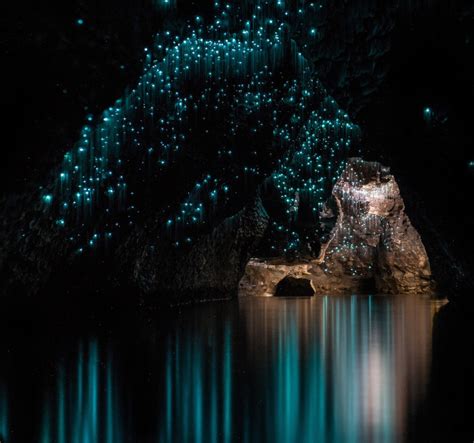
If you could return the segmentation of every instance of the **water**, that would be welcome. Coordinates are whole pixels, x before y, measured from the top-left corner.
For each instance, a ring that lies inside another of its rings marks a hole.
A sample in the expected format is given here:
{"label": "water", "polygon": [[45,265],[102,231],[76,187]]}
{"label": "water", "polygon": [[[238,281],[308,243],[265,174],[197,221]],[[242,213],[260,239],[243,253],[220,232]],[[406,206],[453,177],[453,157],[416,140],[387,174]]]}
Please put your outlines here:
{"label": "water", "polygon": [[[246,299],[161,311],[104,303],[104,307],[91,309],[76,301],[72,306],[52,304],[35,306],[3,303],[0,382],[0,434],[5,442],[74,443],[137,443],[316,442],[369,442],[437,441],[436,436],[457,434],[470,437],[470,430],[463,428],[464,398],[457,396],[449,408],[454,408],[457,425],[452,427],[444,411],[442,421],[435,420],[440,406],[445,403],[443,375],[445,367],[433,358],[433,329],[441,321],[459,325],[446,302],[414,296],[407,297],[353,296],[349,297],[318,297],[310,299]],[[448,393],[457,387],[450,381]]]}

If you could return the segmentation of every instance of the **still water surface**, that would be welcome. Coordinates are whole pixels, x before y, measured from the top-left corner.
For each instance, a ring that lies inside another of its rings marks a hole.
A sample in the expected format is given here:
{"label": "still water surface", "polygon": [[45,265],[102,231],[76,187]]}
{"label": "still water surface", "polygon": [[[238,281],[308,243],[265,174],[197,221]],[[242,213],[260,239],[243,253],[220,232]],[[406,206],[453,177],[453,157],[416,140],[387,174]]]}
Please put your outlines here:
{"label": "still water surface", "polygon": [[249,442],[295,443],[316,442],[341,443],[347,442],[384,443],[407,441],[420,430],[419,415],[427,396],[431,364],[433,318],[445,302],[414,296],[406,297],[353,296],[349,297],[317,297],[309,299],[243,299],[159,312],[145,312],[121,309],[92,314],[71,307],[69,315],[47,312],[12,315],[2,331],[2,367],[0,371],[0,437],[7,442],[70,443],[178,443],[183,442],[206,443]]}

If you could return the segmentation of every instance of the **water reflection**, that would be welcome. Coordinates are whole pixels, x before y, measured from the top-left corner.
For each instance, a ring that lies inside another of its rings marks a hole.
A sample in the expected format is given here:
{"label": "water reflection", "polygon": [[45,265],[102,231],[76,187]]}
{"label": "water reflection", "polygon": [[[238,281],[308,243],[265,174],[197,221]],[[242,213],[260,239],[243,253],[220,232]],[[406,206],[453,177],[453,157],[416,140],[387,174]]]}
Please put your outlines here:
{"label": "water reflection", "polygon": [[[29,441],[44,443],[118,443],[132,441],[143,443],[319,442],[336,443],[354,442],[377,443],[404,442],[425,397],[430,371],[433,316],[443,303],[417,297],[321,297],[309,299],[244,299],[234,302],[197,306],[155,317],[133,319],[125,314],[126,321],[105,322],[102,329],[81,329],[81,333],[54,326],[40,338],[30,335],[8,347],[18,350],[7,364],[6,375],[0,375],[0,435],[9,443]],[[51,340],[63,331],[63,341],[53,346]]]}
{"label": "water reflection", "polygon": [[423,396],[428,377],[432,318],[436,306],[416,298],[404,298],[390,299],[374,297],[327,297],[320,299],[299,300],[265,301],[257,310],[255,304],[243,304],[240,311],[247,322],[247,333],[250,352],[250,366],[259,367],[266,373],[264,386],[258,384],[257,380],[251,380],[255,387],[249,400],[250,405],[263,398],[264,406],[251,414],[249,440],[256,442],[266,434],[272,442],[308,441],[342,442],[395,442],[403,441],[407,419]]}
{"label": "water reflection", "polygon": [[8,426],[9,420],[8,407],[7,392],[6,386],[0,381],[0,442],[6,441],[8,437]]}
{"label": "water reflection", "polygon": [[[162,442],[180,441],[230,441],[230,429],[235,429],[233,440],[248,442],[400,442],[406,437],[408,419],[413,415],[424,395],[429,374],[432,318],[440,304],[415,297],[384,298],[355,296],[292,300],[240,300],[238,319],[228,320],[223,338],[211,326],[205,309],[195,317],[193,327],[186,323],[179,328],[167,353],[166,382],[166,403],[163,407],[166,417],[162,425]],[[230,378],[231,354],[239,355]],[[230,342],[231,333],[235,340]]]}
{"label": "water reflection", "polygon": [[76,357],[73,361],[61,362],[58,367],[56,377],[56,384],[45,395],[44,405],[41,429],[41,443],[120,443],[123,439],[121,406],[117,400],[117,387],[114,374],[113,359],[110,350],[105,350],[104,355],[100,356],[97,340],[93,339],[86,346],[79,344]]}
{"label": "water reflection", "polygon": [[192,329],[181,331],[174,337],[170,338],[167,347],[165,378],[165,395],[166,399],[160,410],[165,419],[161,421],[159,442],[170,443],[177,441],[203,443],[220,442],[224,443],[232,441],[232,407],[233,399],[231,325],[226,323],[223,333],[224,337],[217,336],[212,329],[206,334],[198,334]]}

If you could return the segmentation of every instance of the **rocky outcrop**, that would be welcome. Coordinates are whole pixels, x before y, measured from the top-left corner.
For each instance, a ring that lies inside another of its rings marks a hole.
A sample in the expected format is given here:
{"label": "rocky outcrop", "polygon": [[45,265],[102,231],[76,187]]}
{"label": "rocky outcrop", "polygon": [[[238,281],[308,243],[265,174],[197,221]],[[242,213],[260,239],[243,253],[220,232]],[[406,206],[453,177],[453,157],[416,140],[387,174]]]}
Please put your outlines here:
{"label": "rocky outcrop", "polygon": [[273,295],[279,282],[287,276],[310,279],[317,293],[357,293],[372,292],[392,294],[411,293],[431,293],[433,289],[429,260],[420,237],[404,211],[404,204],[396,181],[389,169],[376,162],[367,162],[357,158],[348,159],[344,172],[334,187],[331,198],[321,213],[321,222],[330,224],[331,219],[335,219],[335,225],[322,245],[318,258],[289,264],[282,259],[272,260],[251,260],[247,266],[246,273],[240,284],[241,293],[249,295]]}
{"label": "rocky outcrop", "polygon": [[171,303],[187,301],[230,298],[237,295],[238,285],[256,245],[266,230],[268,223],[268,216],[259,197],[254,202],[233,216],[226,219],[209,234],[202,237],[186,251],[171,248],[158,247],[153,240],[155,236],[153,230],[142,230],[139,235],[128,241],[121,249],[123,255],[130,259],[123,264],[123,269],[132,269],[131,275],[125,274],[126,280],[139,289],[144,296],[161,296]]}

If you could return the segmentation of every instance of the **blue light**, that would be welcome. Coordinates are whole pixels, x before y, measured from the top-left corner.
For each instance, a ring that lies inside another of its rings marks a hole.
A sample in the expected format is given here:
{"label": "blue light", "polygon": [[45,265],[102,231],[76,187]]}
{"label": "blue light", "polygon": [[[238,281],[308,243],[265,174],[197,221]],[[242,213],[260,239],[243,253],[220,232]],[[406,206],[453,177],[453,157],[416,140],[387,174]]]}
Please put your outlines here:
{"label": "blue light", "polygon": [[57,372],[56,395],[47,400],[44,408],[40,439],[41,443],[50,443],[54,442],[63,443],[122,443],[124,439],[123,419],[120,398],[117,392],[116,379],[113,366],[113,356],[111,350],[107,349],[101,357],[97,341],[91,340],[86,347],[80,343],[77,355],[77,361],[73,362],[77,370],[69,372],[66,383],[65,363],[60,364]]}
{"label": "blue light", "polygon": [[[67,236],[76,240],[75,248],[87,245],[90,230],[100,231],[104,240],[106,231],[118,222],[124,210],[133,206],[131,201],[135,189],[128,189],[124,173],[146,175],[145,180],[156,177],[158,171],[166,173],[185,156],[194,132],[193,119],[206,116],[206,108],[223,115],[242,106],[245,113],[271,113],[273,138],[269,142],[288,154],[278,160],[272,177],[264,177],[258,166],[260,153],[257,148],[248,153],[256,159],[224,176],[224,169],[211,178],[197,178],[198,183],[191,185],[176,210],[162,215],[161,225],[169,239],[177,244],[185,244],[190,227],[211,224],[220,204],[230,203],[231,197],[245,191],[242,186],[254,187],[257,182],[264,179],[277,189],[285,206],[286,220],[280,220],[282,234],[289,233],[289,227],[298,217],[298,195],[307,194],[314,209],[325,199],[325,193],[341,171],[342,160],[357,138],[358,129],[327,93],[296,44],[288,42],[284,15],[296,9],[283,0],[271,1],[250,6],[249,15],[242,18],[240,30],[229,33],[231,3],[222,4],[216,0],[216,11],[207,27],[201,15],[195,15],[188,24],[189,31],[184,35],[167,30],[157,34],[154,44],[144,48],[146,59],[143,72],[136,85],[94,119],[91,113],[86,115],[87,124],[83,127],[77,145],[69,147],[55,181],[46,188],[52,193],[46,204],[58,200],[58,205],[47,210],[58,209],[56,217],[67,220]],[[236,118],[229,125],[227,138],[218,149],[220,158],[239,157],[234,136],[242,130]],[[182,89],[183,82],[195,78],[201,90],[193,95]],[[257,138],[268,125],[257,121],[247,129]],[[176,7],[176,0],[154,0],[155,6]],[[142,209],[138,207],[127,214],[129,224],[134,224],[134,217]],[[160,136],[150,140],[150,127],[157,127]],[[297,235],[290,239],[290,248],[296,248],[299,243]],[[291,75],[281,68],[288,63],[292,64]],[[168,217],[177,228],[166,230]],[[317,36],[316,27],[305,31]],[[124,166],[138,165],[135,172]]]}
{"label": "blue light", "polygon": [[43,200],[46,204],[50,204],[52,202],[53,198],[54,197],[50,194],[48,194],[43,196]]}
{"label": "blue light", "polygon": [[9,435],[9,416],[7,392],[6,386],[4,386],[0,381],[0,437],[8,441]]}

